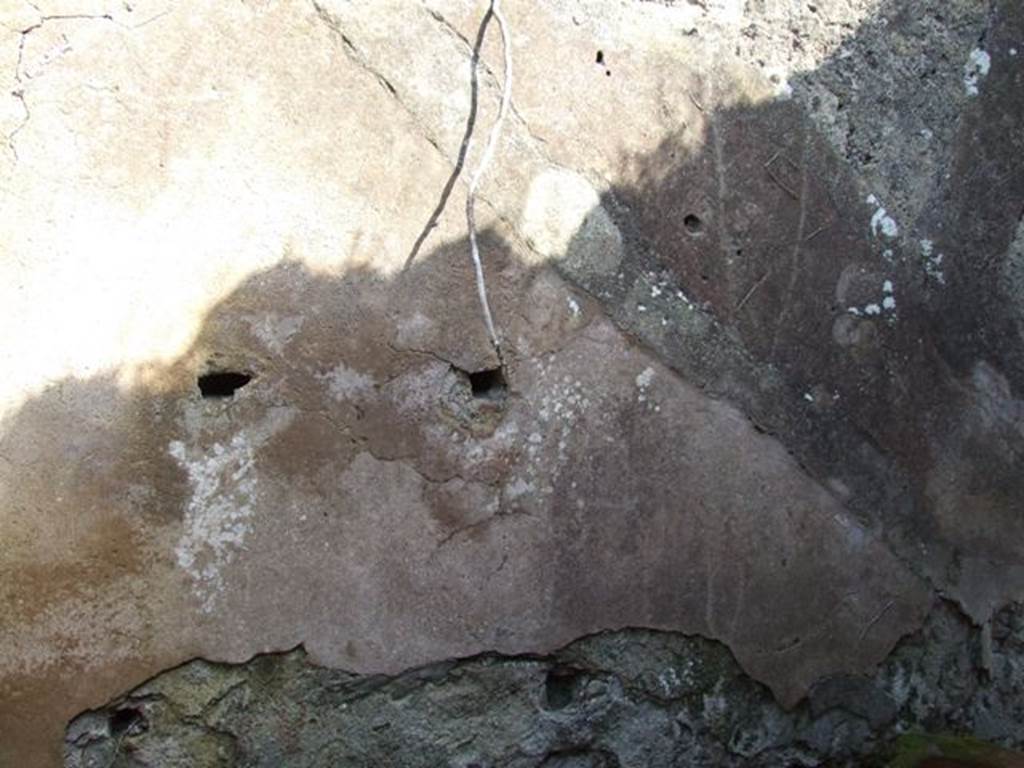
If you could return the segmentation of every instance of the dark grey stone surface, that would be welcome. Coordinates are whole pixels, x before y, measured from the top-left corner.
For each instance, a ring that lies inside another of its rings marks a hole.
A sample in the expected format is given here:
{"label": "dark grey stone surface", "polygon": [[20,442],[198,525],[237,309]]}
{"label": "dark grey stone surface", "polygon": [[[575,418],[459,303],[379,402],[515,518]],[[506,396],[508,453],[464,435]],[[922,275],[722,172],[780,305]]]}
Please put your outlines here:
{"label": "dark grey stone surface", "polygon": [[881,765],[891,740],[901,733],[920,730],[971,732],[1007,746],[1024,746],[1024,610],[1018,603],[998,613],[992,624],[990,654],[984,651],[982,636],[950,603],[937,603],[921,631],[905,639],[873,676],[836,676],[817,685],[806,702],[787,712],[776,704],[767,690],[744,674],[722,644],[668,632],[623,630],[586,637],[548,656],[483,656],[426,666],[395,677],[355,675],[314,666],[301,650],[258,657],[240,666],[194,661],[161,675],[102,710],[82,714],[68,728],[65,757],[68,768],[172,768],[226,766],[370,766],[522,768],[541,766],[608,767]]}

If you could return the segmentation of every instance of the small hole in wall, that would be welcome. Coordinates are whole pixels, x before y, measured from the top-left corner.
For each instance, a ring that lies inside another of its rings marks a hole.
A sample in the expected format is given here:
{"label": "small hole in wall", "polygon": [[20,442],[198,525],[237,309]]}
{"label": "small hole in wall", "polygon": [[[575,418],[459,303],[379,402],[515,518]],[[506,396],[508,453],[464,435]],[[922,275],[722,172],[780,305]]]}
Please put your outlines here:
{"label": "small hole in wall", "polygon": [[599,65],[604,65],[604,55],[602,50],[597,50],[596,55],[595,62]]}
{"label": "small hole in wall", "polygon": [[701,232],[703,225],[702,219],[694,214],[689,214],[684,217],[683,223],[686,230],[691,234],[697,234]]}
{"label": "small hole in wall", "polygon": [[218,371],[200,375],[197,380],[202,398],[228,398],[233,397],[237,390],[247,385],[253,379],[252,374],[244,372],[224,371]]}
{"label": "small hole in wall", "polygon": [[109,715],[108,723],[110,734],[115,737],[119,737],[127,733],[139,732],[145,729],[146,722],[144,716],[141,711],[135,708],[129,707],[116,710]]}
{"label": "small hole in wall", "polygon": [[476,398],[495,401],[504,399],[507,394],[508,386],[502,368],[493,368],[469,373],[468,377],[470,382],[472,394]]}
{"label": "small hole in wall", "polygon": [[569,669],[552,669],[546,675],[544,697],[546,707],[551,710],[559,710],[564,709],[572,703],[581,684],[582,676],[579,672]]}

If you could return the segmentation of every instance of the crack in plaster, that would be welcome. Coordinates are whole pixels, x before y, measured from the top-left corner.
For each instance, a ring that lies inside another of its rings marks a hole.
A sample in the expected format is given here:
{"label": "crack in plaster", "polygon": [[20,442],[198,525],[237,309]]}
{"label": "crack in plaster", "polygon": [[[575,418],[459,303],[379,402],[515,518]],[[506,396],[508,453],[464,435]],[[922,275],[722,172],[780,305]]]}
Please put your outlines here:
{"label": "crack in plaster", "polygon": [[31,33],[42,28],[47,22],[79,20],[115,22],[111,14],[57,14],[43,15],[34,4],[29,3],[40,15],[39,20],[33,24],[18,31],[20,35],[14,73],[15,88],[11,92],[11,96],[19,101],[24,112],[23,120],[6,136],[6,143],[16,163],[20,160],[15,141],[16,137],[26,126],[30,120],[31,114],[26,97],[26,81],[33,79],[24,69],[24,55],[26,42]]}
{"label": "crack in plaster", "polygon": [[[441,25],[444,30],[457,40],[471,53],[474,49],[473,45],[458,28],[453,25],[442,13],[424,3],[420,6],[436,21]],[[530,138],[539,144],[544,145],[548,144],[547,140],[535,134],[529,124],[516,107],[514,95],[510,102],[511,112],[522,128],[526,131]],[[496,92],[500,92],[497,75],[482,57],[479,63],[490,79],[487,85]]]}
{"label": "crack in plaster", "polygon": [[343,50],[347,58],[366,74],[373,78],[384,91],[393,99],[412,121],[422,137],[446,160],[450,162],[448,155],[444,152],[436,138],[423,125],[419,115],[404,102],[394,84],[382,73],[371,64],[369,60],[355,44],[345,31],[339,19],[316,0],[310,0],[316,16],[324,25],[341,39]]}

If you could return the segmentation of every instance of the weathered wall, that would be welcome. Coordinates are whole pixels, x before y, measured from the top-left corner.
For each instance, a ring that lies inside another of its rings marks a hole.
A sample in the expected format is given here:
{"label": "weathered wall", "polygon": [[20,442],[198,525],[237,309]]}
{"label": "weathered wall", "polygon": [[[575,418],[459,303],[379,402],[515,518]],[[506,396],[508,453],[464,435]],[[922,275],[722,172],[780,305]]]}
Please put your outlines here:
{"label": "weathered wall", "polygon": [[549,657],[481,657],[432,665],[393,678],[357,676],[312,666],[302,652],[260,657],[239,668],[196,661],[158,677],[107,710],[85,714],[69,727],[66,757],[71,768],[116,764],[164,766],[277,765],[528,766],[598,768],[625,766],[752,766],[881,765],[887,761],[894,736],[922,729],[954,729],[1021,746],[1024,617],[1018,604],[996,615],[988,640],[949,605],[939,603],[920,631],[906,638],[871,677],[836,677],[814,688],[807,702],[790,711],[783,710],[765,689],[750,680],[721,645],[697,638],[640,630],[603,633],[576,642]]}
{"label": "weathered wall", "polygon": [[[471,128],[470,166],[495,112],[500,62],[493,25],[480,36],[480,2],[5,3],[0,49],[12,76],[4,114],[2,282],[4,381],[0,390],[0,765],[56,764],[68,720],[191,658],[236,662],[303,644],[313,663],[360,673],[390,673],[460,655],[548,653],[590,633],[632,626],[701,636],[725,645],[744,672],[791,708],[821,681],[874,670],[944,594],[979,626],[1021,593],[1024,429],[1024,303],[1020,289],[1024,10],[1013,0],[693,3],[508,2],[515,67],[514,112],[479,207],[489,284],[508,359],[502,392],[474,392],[467,374],[497,365],[479,317],[465,237],[460,146]],[[201,398],[196,378],[227,369],[253,376],[232,398]],[[483,39],[480,87],[471,101],[469,59]]]}

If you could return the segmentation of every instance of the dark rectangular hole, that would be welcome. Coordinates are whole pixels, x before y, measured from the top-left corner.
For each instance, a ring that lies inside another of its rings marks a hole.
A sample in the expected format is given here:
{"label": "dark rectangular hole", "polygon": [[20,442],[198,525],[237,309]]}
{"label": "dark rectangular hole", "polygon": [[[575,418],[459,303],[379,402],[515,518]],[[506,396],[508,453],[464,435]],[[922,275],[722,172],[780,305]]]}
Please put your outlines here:
{"label": "dark rectangular hole", "polygon": [[502,368],[494,368],[469,373],[468,375],[473,396],[477,398],[492,400],[501,400],[507,395],[507,384]]}
{"label": "dark rectangular hole", "polygon": [[244,372],[219,371],[203,374],[198,377],[197,383],[203,398],[226,398],[234,396],[235,392],[249,383],[252,379],[252,374]]}

